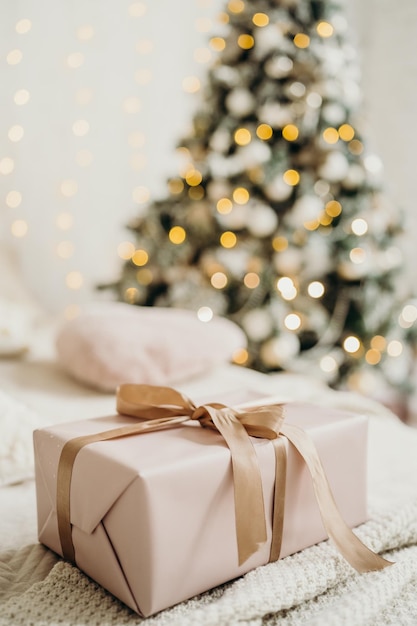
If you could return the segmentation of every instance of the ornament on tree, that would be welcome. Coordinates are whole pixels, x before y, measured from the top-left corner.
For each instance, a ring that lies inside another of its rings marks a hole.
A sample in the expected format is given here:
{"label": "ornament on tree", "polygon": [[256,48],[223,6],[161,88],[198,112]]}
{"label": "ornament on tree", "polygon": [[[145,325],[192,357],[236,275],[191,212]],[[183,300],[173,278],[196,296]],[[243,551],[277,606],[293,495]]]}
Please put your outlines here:
{"label": "ornament on tree", "polygon": [[235,361],[263,371],[292,370],[319,376],[335,387],[346,386],[362,391],[378,392],[388,384],[398,388],[406,387],[412,370],[417,323],[417,302],[409,297],[401,277],[401,217],[397,209],[389,205],[379,187],[382,169],[379,158],[367,152],[358,115],[360,99],[359,72],[354,49],[348,39],[348,27],[341,3],[330,0],[258,0],[230,2],[221,17],[216,57],[209,70],[201,106],[197,109],[190,134],[181,141],[179,175],[169,181],[167,196],[163,200],[151,203],[130,227],[136,238],[136,251],[126,263],[115,287],[121,300],[149,306],[185,307],[227,316],[240,324],[248,336],[248,355]]}

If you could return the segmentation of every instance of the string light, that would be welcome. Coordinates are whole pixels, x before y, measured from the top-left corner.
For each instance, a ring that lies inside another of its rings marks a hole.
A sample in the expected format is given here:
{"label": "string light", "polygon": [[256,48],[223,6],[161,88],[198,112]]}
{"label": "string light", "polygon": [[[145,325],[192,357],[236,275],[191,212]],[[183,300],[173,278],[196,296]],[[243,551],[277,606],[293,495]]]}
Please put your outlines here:
{"label": "string light", "polygon": [[14,161],[12,158],[8,157],[3,157],[5,158],[0,159],[0,174],[4,175],[8,175],[13,172],[15,165]]}
{"label": "string light", "polygon": [[141,268],[143,269],[139,269],[136,273],[136,279],[139,284],[146,286],[152,283],[153,279],[153,275],[152,271],[148,268]]}
{"label": "string light", "polygon": [[366,252],[363,248],[357,247],[351,250],[349,254],[349,257],[353,264],[360,264],[364,262],[366,258]]}
{"label": "string light", "polygon": [[301,49],[305,49],[306,48],[310,45],[310,37],[307,35],[303,33],[299,33],[295,35],[293,39],[295,46]]}
{"label": "string light", "polygon": [[30,20],[28,19],[20,19],[16,24],[15,29],[18,34],[24,34],[28,33],[31,29],[32,24]]}
{"label": "string light", "polygon": [[417,308],[415,305],[407,304],[403,309],[401,315],[404,320],[409,323],[412,324],[417,320]]}
{"label": "string light", "polygon": [[203,322],[208,322],[212,320],[214,315],[212,310],[211,308],[207,306],[203,306],[198,309],[197,314],[198,319]]}
{"label": "string light", "polygon": [[238,43],[239,47],[245,50],[251,49],[254,46],[255,42],[254,38],[251,35],[247,34],[243,34],[239,35],[237,43]]}
{"label": "string light", "polygon": [[131,257],[131,260],[133,264],[139,267],[141,267],[147,264],[149,259],[149,256],[146,250],[142,249],[136,249]]}
{"label": "string light", "polygon": [[82,137],[86,135],[90,130],[90,125],[88,121],[84,119],[78,119],[73,123],[72,127],[72,131],[74,135],[78,137]]}
{"label": "string light", "polygon": [[77,194],[78,189],[78,185],[76,181],[72,179],[67,179],[61,182],[60,189],[62,195],[68,198],[72,197]]}
{"label": "string light", "polygon": [[283,127],[282,131],[282,135],[285,140],[290,141],[294,141],[298,138],[299,134],[299,131],[297,127],[293,124],[288,124]]}
{"label": "string light", "polygon": [[392,340],[388,343],[387,348],[387,353],[392,357],[396,357],[400,356],[403,351],[403,346],[401,342],[397,340]]}
{"label": "string light", "polygon": [[323,38],[327,38],[332,36],[334,32],[334,30],[333,26],[329,23],[325,21],[322,21],[317,24],[316,29],[318,34]]}
{"label": "string light", "polygon": [[196,62],[204,64],[204,63],[208,63],[211,61],[212,57],[212,52],[207,48],[197,48],[194,52],[194,58]]}
{"label": "string light", "polygon": [[139,98],[135,96],[130,96],[125,99],[123,103],[123,109],[125,113],[130,115],[135,114],[136,114],[140,111],[141,107],[141,103]]}
{"label": "string light", "polygon": [[252,19],[254,25],[260,27],[264,27],[268,25],[269,23],[269,17],[267,14],[263,13],[255,13]]}
{"label": "string light", "polygon": [[350,142],[353,138],[355,134],[355,130],[354,129],[351,125],[347,124],[344,124],[339,127],[338,132],[340,137],[343,141]]}
{"label": "string light", "polygon": [[202,199],[204,197],[205,193],[204,188],[201,186],[197,186],[195,187],[191,187],[188,191],[188,195],[190,199],[198,201]]}
{"label": "string light", "polygon": [[325,206],[325,210],[327,214],[333,218],[338,216],[341,214],[342,210],[342,205],[337,201],[333,200],[328,202]]}
{"label": "string light", "polygon": [[10,65],[16,65],[20,63],[23,57],[23,52],[19,49],[14,49],[9,52],[6,57],[6,62]]}
{"label": "string light", "polygon": [[226,198],[222,198],[218,200],[216,207],[218,212],[223,215],[228,214],[232,211],[233,205],[232,201],[230,199]]}
{"label": "string light", "polygon": [[367,350],[365,354],[365,359],[369,365],[375,365],[379,363],[382,357],[381,353],[377,350],[372,348],[368,350]]}
{"label": "string light", "polygon": [[15,125],[10,128],[8,132],[8,136],[9,140],[13,142],[17,142],[21,140],[23,138],[24,134],[24,130],[22,126],[18,125]]}
{"label": "string light", "polygon": [[265,140],[269,140],[273,135],[273,131],[270,125],[263,123],[257,127],[256,134],[260,139]]}
{"label": "string light", "polygon": [[21,193],[15,190],[12,190],[7,194],[6,199],[6,205],[11,208],[16,208],[20,205],[22,201],[22,197]]}
{"label": "string light", "polygon": [[181,244],[185,241],[186,237],[186,232],[184,228],[180,226],[175,226],[170,229],[170,230],[168,235],[170,240],[172,243],[177,245]]}
{"label": "string light", "polygon": [[225,248],[232,248],[236,245],[237,241],[237,238],[235,234],[231,231],[226,231],[221,234],[220,239],[220,244]]}
{"label": "string light", "polygon": [[224,39],[220,37],[212,37],[209,42],[210,47],[214,50],[214,51],[219,52],[224,50],[226,46],[226,43]]}
{"label": "string light", "polygon": [[94,35],[94,30],[92,26],[90,25],[81,25],[77,30],[77,38],[81,41],[87,41],[92,39]]}
{"label": "string light", "polygon": [[337,370],[338,366],[336,361],[333,356],[327,355],[323,357],[322,357],[320,361],[320,366],[321,370],[327,373],[331,373]]}
{"label": "string light", "polygon": [[242,187],[239,187],[233,190],[233,199],[237,204],[241,205],[245,205],[249,200],[250,196],[249,192],[246,188]]}
{"label": "string light", "polygon": [[57,256],[63,259],[67,259],[71,257],[73,255],[74,251],[74,244],[70,241],[62,241],[57,244],[56,250]]}
{"label": "string light", "polygon": [[84,55],[80,52],[76,52],[69,54],[66,61],[67,66],[72,69],[76,69],[82,66],[84,62]]}
{"label": "string light", "polygon": [[365,234],[368,230],[368,225],[366,221],[362,218],[357,218],[352,221],[351,228],[352,228],[352,232],[358,236],[361,236]]}
{"label": "string light", "polygon": [[56,219],[56,223],[57,227],[61,230],[68,230],[72,228],[73,224],[73,217],[70,213],[64,212],[58,215]]}
{"label": "string light", "polygon": [[243,365],[247,362],[249,358],[249,354],[247,350],[245,349],[240,349],[234,353],[232,359],[234,364]]}
{"label": "string light", "polygon": [[14,101],[17,106],[21,106],[26,105],[30,98],[30,92],[26,89],[21,89],[17,91],[16,91],[14,95]]}
{"label": "string light", "polygon": [[18,220],[13,221],[11,225],[11,232],[14,237],[19,238],[25,237],[28,231],[28,225],[26,221],[22,219],[18,219]]}
{"label": "string light", "polygon": [[149,201],[149,200],[151,196],[150,191],[147,187],[143,186],[138,186],[133,189],[132,194],[132,200],[138,204],[144,204]]}
{"label": "string light", "polygon": [[251,139],[251,135],[250,131],[246,128],[240,128],[235,131],[234,135],[234,139],[237,144],[241,146],[244,146],[250,143]]}
{"label": "string light", "polygon": [[360,340],[355,336],[351,335],[351,336],[346,337],[343,343],[343,346],[346,352],[353,354],[357,352],[360,349],[361,345]]}
{"label": "string light", "polygon": [[117,251],[118,255],[121,259],[127,260],[131,259],[133,255],[135,252],[135,247],[133,243],[129,241],[125,241],[120,243],[117,247]]}
{"label": "string light", "polygon": [[222,289],[227,285],[228,279],[227,281],[227,276],[222,272],[215,272],[211,277],[210,281],[213,287],[217,289]]}
{"label": "string light", "polygon": [[152,73],[150,69],[146,68],[142,68],[138,70],[134,73],[135,82],[142,86],[146,85],[150,83],[152,79]]}
{"label": "string light", "polygon": [[288,247],[288,241],[285,237],[281,236],[277,236],[273,238],[272,242],[272,246],[275,251],[280,252],[285,251]]}
{"label": "string light", "polygon": [[277,288],[280,292],[284,300],[290,301],[294,299],[297,295],[297,290],[292,279],[289,277],[284,276],[277,280]]}
{"label": "string light", "polygon": [[131,287],[125,290],[125,301],[129,303],[133,304],[139,300],[139,292],[137,288]]}
{"label": "string light", "polygon": [[195,76],[188,76],[183,79],[182,84],[183,90],[187,93],[196,93],[200,90],[201,84],[199,79]]}
{"label": "string light", "polygon": [[171,194],[177,195],[181,193],[184,189],[184,184],[182,180],[180,179],[172,179],[168,181],[168,188]]}
{"label": "string light", "polygon": [[245,3],[241,0],[230,0],[227,6],[229,11],[232,13],[238,14],[244,11],[245,5]]}
{"label": "string light", "polygon": [[72,290],[77,290],[81,288],[84,282],[84,279],[82,274],[78,271],[71,271],[66,275],[65,282],[68,288]]}
{"label": "string light", "polygon": [[314,298],[319,298],[323,296],[325,289],[323,284],[319,281],[312,281],[308,286],[307,290],[309,295]]}
{"label": "string light", "polygon": [[372,348],[381,352],[385,350],[386,348],[387,343],[386,338],[380,335],[376,335],[371,339],[370,344]]}
{"label": "string light", "polygon": [[289,330],[296,330],[300,328],[301,324],[301,319],[299,315],[294,313],[290,313],[292,314],[289,314],[285,317],[284,322],[285,327]]}
{"label": "string light", "polygon": [[145,3],[143,2],[134,2],[129,5],[128,10],[129,15],[134,18],[141,17],[147,12],[147,7]]}
{"label": "string light", "polygon": [[189,186],[197,186],[201,183],[203,178],[202,173],[198,170],[194,169],[190,169],[184,178]]}
{"label": "string light", "polygon": [[300,175],[297,171],[293,169],[289,169],[284,172],[283,177],[284,182],[291,186],[295,186],[299,183],[300,179]]}
{"label": "string light", "polygon": [[358,155],[362,154],[364,148],[362,143],[358,140],[357,139],[353,139],[353,140],[349,142],[348,147],[349,151],[354,155]]}
{"label": "string light", "polygon": [[259,275],[254,272],[248,272],[244,277],[243,281],[245,286],[250,289],[254,289],[259,286],[260,282],[260,278]]}
{"label": "string light", "polygon": [[328,127],[323,131],[322,136],[325,142],[329,144],[336,144],[339,139],[339,135],[338,131],[334,128],[332,127]]}

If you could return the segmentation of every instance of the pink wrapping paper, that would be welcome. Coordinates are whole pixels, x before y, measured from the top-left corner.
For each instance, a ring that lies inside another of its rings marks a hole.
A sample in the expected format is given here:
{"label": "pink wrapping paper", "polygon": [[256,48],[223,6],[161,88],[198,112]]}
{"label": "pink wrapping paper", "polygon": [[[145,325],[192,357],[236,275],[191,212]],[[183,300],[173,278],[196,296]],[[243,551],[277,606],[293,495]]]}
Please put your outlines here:
{"label": "pink wrapping paper", "polygon": [[[253,439],[261,470],[267,523],[268,541],[239,568],[238,563],[230,451],[219,433],[202,428],[196,423],[169,430],[91,444],[81,450],[74,465],[71,489],[71,517],[77,566],[142,616],[147,616],[243,574],[269,561],[275,461],[272,445],[267,440]],[[362,416],[300,403],[286,404],[286,422],[298,425],[308,432],[316,445],[340,512],[349,526],[354,527],[366,520],[366,471],[367,419]],[[61,555],[55,503],[57,467],[63,444],[72,438],[133,423],[131,417],[111,416],[54,426],[34,432],[39,540]],[[298,452],[286,441],[288,457],[285,513],[281,558],[314,544],[326,538],[308,471]]]}

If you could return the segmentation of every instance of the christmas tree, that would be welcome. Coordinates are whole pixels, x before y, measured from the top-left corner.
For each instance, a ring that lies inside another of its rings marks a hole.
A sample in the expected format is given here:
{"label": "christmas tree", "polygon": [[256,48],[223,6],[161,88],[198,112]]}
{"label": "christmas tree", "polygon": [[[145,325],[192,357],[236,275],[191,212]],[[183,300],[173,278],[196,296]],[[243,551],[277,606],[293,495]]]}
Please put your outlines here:
{"label": "christmas tree", "polygon": [[397,388],[406,387],[412,363],[412,342],[417,306],[409,297],[399,274],[403,263],[400,238],[402,226],[398,210],[388,204],[380,188],[380,160],[367,152],[362,136],[358,64],[341,4],[330,0],[259,0],[255,2],[231,0],[221,15],[219,33],[209,41],[217,56],[207,75],[204,95],[195,115],[191,132],[179,145],[179,174],[169,180],[165,198],[152,202],[131,226],[136,238],[135,251],[125,264],[117,287],[119,298],[137,305],[191,308],[206,322],[216,313],[236,321],[248,335],[248,350],[235,355],[235,362],[264,371],[289,370],[319,375],[332,385],[376,392],[388,383]]}

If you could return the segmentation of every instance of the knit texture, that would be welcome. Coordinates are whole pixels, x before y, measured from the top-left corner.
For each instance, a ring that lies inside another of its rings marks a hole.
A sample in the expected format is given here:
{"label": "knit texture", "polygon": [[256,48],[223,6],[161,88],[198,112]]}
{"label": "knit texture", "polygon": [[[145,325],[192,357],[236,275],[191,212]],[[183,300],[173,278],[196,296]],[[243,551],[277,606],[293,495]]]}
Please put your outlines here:
{"label": "knit texture", "polygon": [[59,561],[44,580],[35,584],[24,593],[14,596],[0,607],[0,626],[49,626],[57,624],[68,626],[113,626],[145,624],[149,626],[272,626],[276,624],[290,626],[305,624],[312,626],[351,626],[371,624],[417,624],[417,498],[387,511],[373,513],[371,520],[357,529],[358,536],[370,547],[396,563],[382,571],[358,575],[327,541],[277,562],[260,567],[241,578],[216,588],[147,619],[142,619],[70,564]]}

